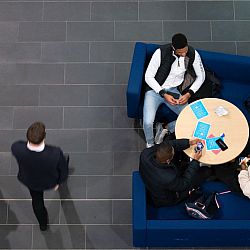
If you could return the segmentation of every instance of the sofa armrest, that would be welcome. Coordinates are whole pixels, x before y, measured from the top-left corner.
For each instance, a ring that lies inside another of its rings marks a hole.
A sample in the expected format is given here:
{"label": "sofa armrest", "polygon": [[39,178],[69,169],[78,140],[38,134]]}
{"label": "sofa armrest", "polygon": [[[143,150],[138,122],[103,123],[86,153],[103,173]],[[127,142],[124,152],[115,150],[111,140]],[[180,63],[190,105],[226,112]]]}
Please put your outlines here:
{"label": "sofa armrest", "polygon": [[132,199],[132,207],[133,229],[133,244],[135,247],[139,247],[145,246],[147,245],[146,238],[146,224],[147,226],[146,217],[146,193],[144,184],[138,171],[134,171],[136,172],[133,172]]}
{"label": "sofa armrest", "polygon": [[127,113],[128,117],[135,118],[139,118],[139,108],[141,100],[141,91],[142,85],[144,81],[144,72],[146,57],[146,44],[138,42],[137,42],[135,46],[132,62],[130,72],[127,89]]}

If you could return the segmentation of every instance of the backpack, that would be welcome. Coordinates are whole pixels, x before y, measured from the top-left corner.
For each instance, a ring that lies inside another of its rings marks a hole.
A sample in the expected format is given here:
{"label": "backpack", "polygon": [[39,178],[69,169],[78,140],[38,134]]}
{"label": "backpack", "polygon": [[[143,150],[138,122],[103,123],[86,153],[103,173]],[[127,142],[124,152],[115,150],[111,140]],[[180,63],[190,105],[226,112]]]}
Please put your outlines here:
{"label": "backpack", "polygon": [[218,211],[219,207],[216,197],[217,194],[215,192],[209,193],[205,193],[203,192],[199,189],[195,189],[190,192],[190,195],[185,203],[187,213],[190,216],[197,219],[202,219],[206,220],[207,219],[211,219],[215,216]]}

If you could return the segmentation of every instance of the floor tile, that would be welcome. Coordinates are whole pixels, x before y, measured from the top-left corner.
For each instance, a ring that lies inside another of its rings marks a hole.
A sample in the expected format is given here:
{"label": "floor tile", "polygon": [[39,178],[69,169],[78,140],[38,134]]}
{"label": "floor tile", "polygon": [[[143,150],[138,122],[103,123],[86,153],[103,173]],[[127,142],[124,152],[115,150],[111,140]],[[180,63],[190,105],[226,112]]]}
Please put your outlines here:
{"label": "floor tile", "polygon": [[49,229],[50,230],[44,231],[46,232],[41,232],[38,226],[33,226],[33,249],[78,249],[85,248],[85,231],[84,226],[66,225],[51,225]]}

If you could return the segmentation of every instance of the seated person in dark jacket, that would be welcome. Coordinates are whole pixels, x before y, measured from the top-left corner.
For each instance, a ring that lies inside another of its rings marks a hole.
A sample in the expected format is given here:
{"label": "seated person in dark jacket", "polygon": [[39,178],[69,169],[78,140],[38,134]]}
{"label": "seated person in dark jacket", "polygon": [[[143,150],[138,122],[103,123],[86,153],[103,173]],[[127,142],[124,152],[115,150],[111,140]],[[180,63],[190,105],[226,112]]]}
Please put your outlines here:
{"label": "seated person in dark jacket", "polygon": [[30,126],[27,131],[27,141],[18,141],[12,144],[11,150],[17,161],[19,169],[18,176],[19,181],[23,183],[28,188],[32,198],[32,206],[36,217],[40,226],[40,230],[44,231],[47,230],[48,220],[48,214],[44,204],[44,197],[43,199],[44,190],[53,189],[57,190],[60,184],[66,180],[68,176],[68,159],[66,159],[62,151],[59,147],[45,145],[45,125],[40,122],[36,122]]}
{"label": "seated person in dark jacket", "polygon": [[189,145],[194,145],[200,140],[196,139],[192,140],[184,139],[179,139],[177,140],[165,141],[159,145],[144,149],[140,157],[140,163],[139,170],[146,187],[154,206],[159,207],[173,205],[187,198],[189,190],[190,190],[194,187],[198,187],[211,174],[211,170],[206,166],[201,167],[198,161],[202,155],[201,151],[194,152],[193,159],[185,169],[175,164],[174,163],[174,156],[176,152],[185,150],[191,146]]}

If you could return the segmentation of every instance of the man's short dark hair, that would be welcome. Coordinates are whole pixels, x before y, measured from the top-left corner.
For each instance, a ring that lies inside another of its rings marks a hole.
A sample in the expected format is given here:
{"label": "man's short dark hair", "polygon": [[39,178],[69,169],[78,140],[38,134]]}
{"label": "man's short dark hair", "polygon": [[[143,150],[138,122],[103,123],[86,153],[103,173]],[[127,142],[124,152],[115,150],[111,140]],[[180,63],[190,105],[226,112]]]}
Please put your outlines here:
{"label": "man's short dark hair", "polygon": [[158,160],[160,162],[166,162],[168,160],[172,160],[173,156],[173,148],[170,144],[166,143],[161,143],[156,150],[156,155],[155,153],[156,160]]}
{"label": "man's short dark hair", "polygon": [[45,125],[41,122],[34,122],[28,129],[26,135],[28,141],[34,144],[40,144],[45,138],[46,134],[45,129]]}
{"label": "man's short dark hair", "polygon": [[172,38],[172,45],[174,48],[175,49],[181,49],[187,46],[188,42],[187,43],[187,39],[185,35],[181,33],[179,33],[175,34]]}

